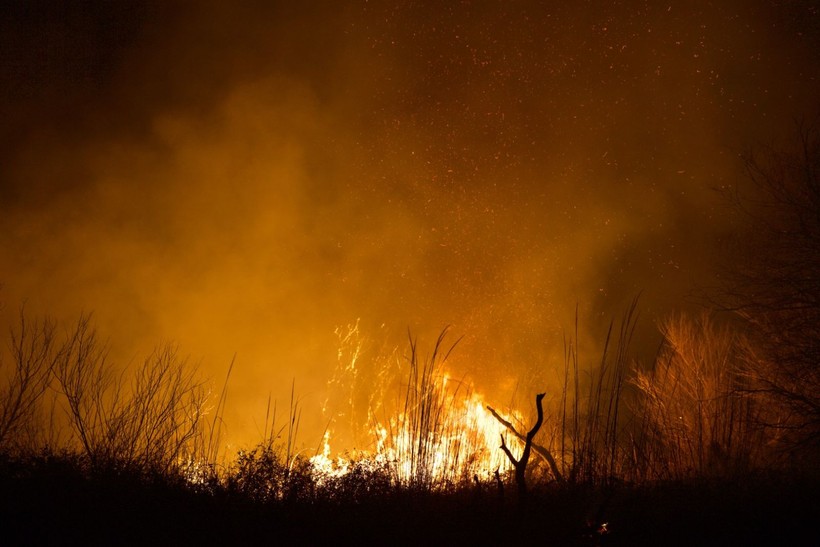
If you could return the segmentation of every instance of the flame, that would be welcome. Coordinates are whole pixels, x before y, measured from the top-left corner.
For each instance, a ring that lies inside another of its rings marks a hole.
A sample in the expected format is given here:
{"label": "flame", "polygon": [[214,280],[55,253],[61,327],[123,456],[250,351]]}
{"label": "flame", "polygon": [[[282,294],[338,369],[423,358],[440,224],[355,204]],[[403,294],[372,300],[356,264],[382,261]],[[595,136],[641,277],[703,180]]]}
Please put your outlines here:
{"label": "flame", "polygon": [[340,456],[335,459],[331,459],[330,435],[330,431],[324,433],[322,444],[322,451],[310,459],[311,464],[321,482],[329,479],[341,477],[348,474],[351,468],[350,459]]}
{"label": "flame", "polygon": [[[388,473],[392,483],[403,486],[435,489],[477,480],[482,482],[492,480],[496,473],[507,474],[511,469],[511,463],[500,449],[501,437],[506,431],[487,409],[487,402],[470,381],[455,379],[445,365],[454,344],[448,350],[443,341],[446,330],[440,336],[430,357],[421,360],[412,339],[409,356],[390,346],[375,348],[361,335],[358,321],[344,329],[337,329],[339,344],[337,370],[328,383],[328,398],[323,405],[323,410],[330,413],[330,422],[321,444],[321,450],[310,460],[318,482],[332,481],[354,471],[369,470]],[[333,455],[331,447],[334,429],[341,432],[336,441],[350,440],[348,433],[370,449]],[[511,411],[510,422],[521,421],[521,415]],[[513,451],[520,450],[517,439],[510,443]],[[399,398],[391,397],[398,388]],[[363,407],[357,403],[367,401]]]}
{"label": "flame", "polygon": [[[372,468],[387,469],[393,481],[403,486],[441,488],[471,480],[490,481],[496,472],[504,475],[510,471],[512,465],[500,449],[500,437],[507,431],[487,410],[486,399],[471,386],[465,388],[464,383],[452,381],[448,373],[442,372],[431,379],[420,391],[407,398],[404,407],[385,420],[373,420],[369,431],[375,450],[331,458],[331,432],[325,432],[321,452],[309,460],[321,481],[344,476],[357,464]],[[513,419],[520,419],[520,415],[514,414]]]}

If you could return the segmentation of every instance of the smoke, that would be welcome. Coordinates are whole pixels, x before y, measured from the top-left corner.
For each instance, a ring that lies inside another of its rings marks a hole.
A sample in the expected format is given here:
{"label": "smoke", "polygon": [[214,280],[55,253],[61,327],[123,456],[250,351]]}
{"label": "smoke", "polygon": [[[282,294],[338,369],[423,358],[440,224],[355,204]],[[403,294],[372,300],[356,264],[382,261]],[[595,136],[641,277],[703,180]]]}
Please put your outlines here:
{"label": "smoke", "polygon": [[3,14],[0,54],[3,69],[0,174],[0,278],[5,321],[12,322],[17,306],[67,319],[91,310],[118,360],[127,364],[162,340],[174,340],[218,384],[235,353],[238,359],[229,388],[227,424],[235,442],[252,442],[262,427],[268,393],[284,405],[293,380],[304,407],[303,429],[312,443],[326,424],[317,409],[336,365],[336,328],[361,321],[361,330],[378,344],[402,345],[408,329],[430,344],[446,324],[461,340],[452,364],[494,398],[509,398],[517,383],[554,381],[564,331],[571,332],[578,305],[582,343],[592,355],[607,323],[641,292],[642,326],[637,349],[652,354],[654,320],[695,303],[689,296],[714,281],[714,261],[735,225],[716,191],[741,181],[736,154],[744,147],[787,132],[791,117],[813,110],[818,93],[817,10],[800,3],[756,3],[582,6],[513,2],[486,5],[388,2],[320,3],[300,8],[285,2],[198,3],[197,7],[148,2],[122,2],[90,11],[23,2]]}

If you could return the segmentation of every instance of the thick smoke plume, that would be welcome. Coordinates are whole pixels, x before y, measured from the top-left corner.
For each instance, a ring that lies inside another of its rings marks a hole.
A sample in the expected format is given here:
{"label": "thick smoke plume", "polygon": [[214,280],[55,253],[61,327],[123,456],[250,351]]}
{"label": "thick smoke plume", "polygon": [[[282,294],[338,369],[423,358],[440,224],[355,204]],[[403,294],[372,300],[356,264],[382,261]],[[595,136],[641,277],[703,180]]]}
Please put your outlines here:
{"label": "thick smoke plume", "polygon": [[201,2],[191,5],[133,1],[82,9],[57,3],[15,2],[0,15],[0,280],[4,322],[12,324],[23,301],[28,311],[68,320],[91,310],[118,363],[134,362],[162,340],[174,340],[218,384],[236,353],[226,418],[235,442],[252,442],[262,429],[268,394],[284,405],[293,380],[306,410],[303,429],[311,443],[321,436],[325,419],[317,409],[337,365],[337,328],[357,323],[374,345],[402,346],[408,329],[430,343],[446,324],[462,339],[451,363],[490,396],[506,402],[517,389],[548,390],[562,361],[561,335],[572,330],[578,305],[581,343],[593,361],[604,327],[640,292],[643,334],[637,338],[638,354],[655,350],[654,323],[673,311],[696,305],[698,289],[715,284],[715,264],[729,235],[740,229],[720,193],[744,181],[737,155],[747,146],[774,141],[790,129],[793,117],[812,112],[819,94],[817,8],[802,2],[539,3],[317,2],[299,8],[291,2]]}

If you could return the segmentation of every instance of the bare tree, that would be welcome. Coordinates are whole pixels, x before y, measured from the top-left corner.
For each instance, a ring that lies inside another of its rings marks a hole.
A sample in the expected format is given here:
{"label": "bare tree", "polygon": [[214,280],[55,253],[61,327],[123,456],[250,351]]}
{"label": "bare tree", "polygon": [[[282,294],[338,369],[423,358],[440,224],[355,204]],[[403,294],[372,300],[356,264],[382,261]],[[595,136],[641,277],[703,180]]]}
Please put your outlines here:
{"label": "bare tree", "polygon": [[[531,437],[528,442],[533,450],[546,461],[555,480],[560,483],[564,482],[564,478],[551,452],[547,448],[535,443]],[[495,419],[521,441],[527,443],[527,436],[519,432],[512,423],[504,418],[491,406],[487,405],[487,409]],[[501,448],[506,454],[509,450],[504,450],[505,446]],[[502,436],[502,444],[505,444],[504,438]]]}
{"label": "bare tree", "polygon": [[156,471],[166,473],[177,465],[186,447],[199,434],[205,393],[195,377],[195,370],[179,359],[173,346],[166,346],[154,351],[135,372],[130,382],[125,374],[117,372],[108,362],[106,348],[98,342],[95,330],[90,326],[89,317],[83,316],[66,343],[54,370],[67,404],[71,425],[78,441],[92,466],[105,467],[126,467],[139,471]]}
{"label": "bare tree", "polygon": [[773,425],[791,430],[795,444],[820,446],[820,127],[818,119],[814,123],[798,122],[793,143],[779,149],[770,147],[747,154],[744,159],[749,184],[733,195],[733,205],[746,221],[749,229],[739,241],[731,258],[725,283],[718,298],[721,307],[737,312],[744,320],[755,343],[754,359],[759,365],[755,372],[758,390],[769,395],[791,412],[791,419]]}
{"label": "bare tree", "polygon": [[155,350],[136,372],[131,384],[130,398],[120,414],[119,433],[122,445],[118,454],[130,461],[141,462],[143,466],[154,466],[165,472],[175,465],[180,454],[198,432],[201,418],[205,392],[194,377],[195,370],[178,357],[176,347],[167,344]]}
{"label": "bare tree", "polygon": [[[23,449],[28,442],[29,446],[38,433],[34,430],[41,424],[37,424],[39,405],[51,381],[53,369],[63,350],[56,341],[54,322],[47,319],[27,321],[24,310],[20,310],[19,330],[12,329],[10,333],[9,353],[11,358],[11,369],[4,371],[5,382],[0,390],[0,451],[6,451]],[[0,353],[0,370],[5,365]]]}
{"label": "bare tree", "polygon": [[538,393],[535,398],[537,413],[537,418],[535,423],[528,433],[526,434],[524,447],[520,458],[516,459],[506,444],[503,434],[501,436],[501,449],[505,454],[513,465],[519,497],[519,502],[523,504],[526,500],[527,493],[526,476],[526,472],[533,444],[534,437],[538,432],[542,425],[544,416],[542,403],[545,393]]}

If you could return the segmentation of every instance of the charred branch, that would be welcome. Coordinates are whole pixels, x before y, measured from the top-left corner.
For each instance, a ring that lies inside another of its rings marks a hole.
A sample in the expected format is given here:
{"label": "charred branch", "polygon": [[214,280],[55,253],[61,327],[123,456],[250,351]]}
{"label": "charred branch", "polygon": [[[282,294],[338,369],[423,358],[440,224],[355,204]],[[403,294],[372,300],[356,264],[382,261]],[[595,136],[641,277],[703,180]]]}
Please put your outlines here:
{"label": "charred branch", "polygon": [[525,501],[527,493],[526,478],[526,470],[529,460],[532,448],[533,440],[540,428],[543,422],[543,408],[542,403],[545,393],[536,394],[537,421],[524,439],[525,445],[520,459],[516,459],[506,445],[503,435],[501,435],[501,448],[513,465],[514,466],[516,482],[519,494],[519,501],[523,503]]}
{"label": "charred branch", "polygon": [[[554,458],[548,449],[532,441],[531,444],[532,450],[546,461],[556,481],[560,483],[564,483],[564,478]],[[519,432],[512,423],[505,419],[492,407],[488,405],[486,408],[491,413],[493,417],[519,439],[523,442],[527,442],[527,436]],[[503,451],[506,447],[502,436],[502,449]],[[510,454],[507,454],[509,459]]]}

